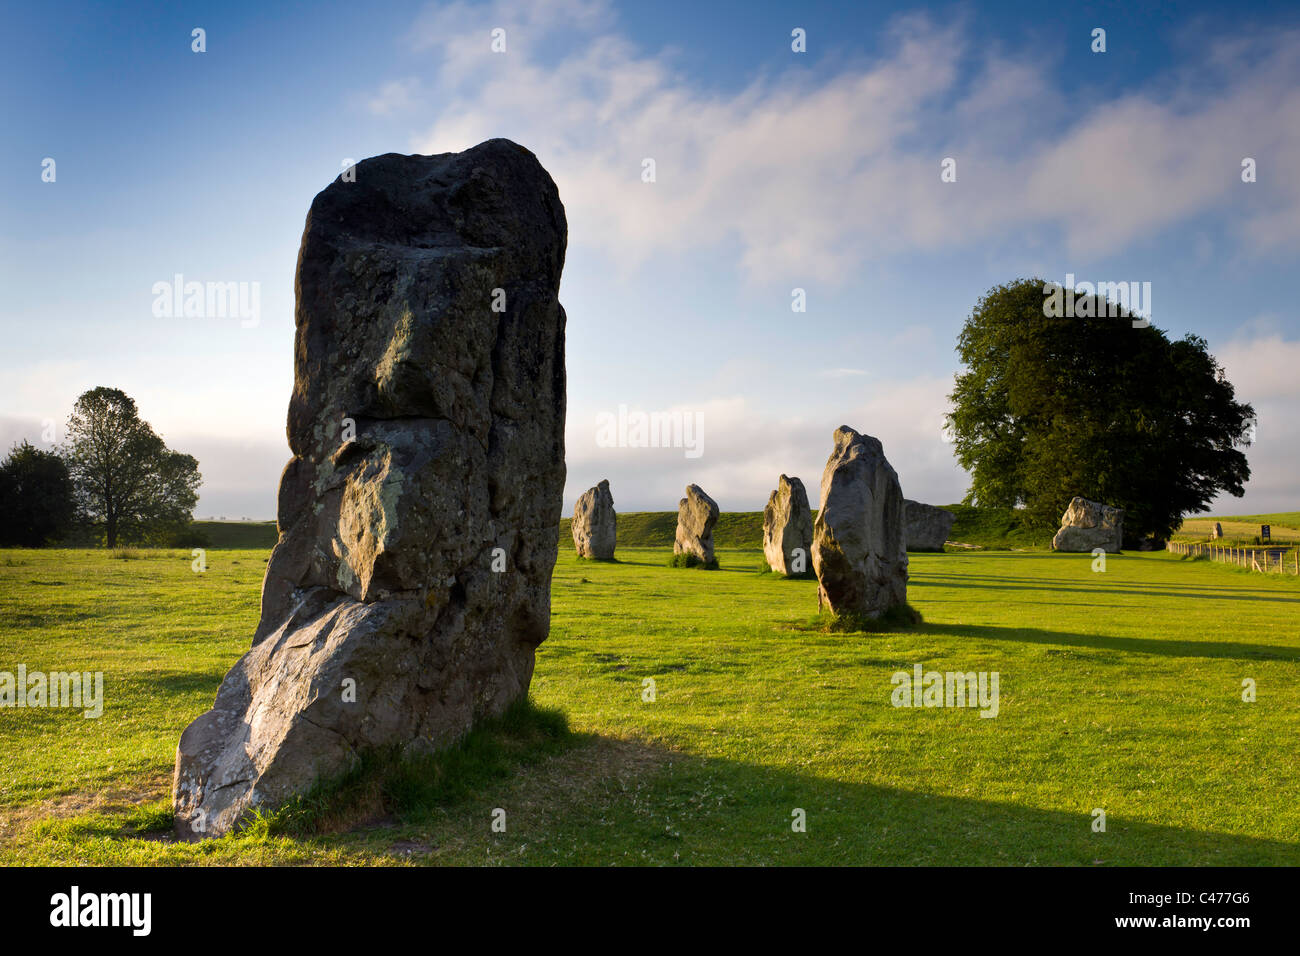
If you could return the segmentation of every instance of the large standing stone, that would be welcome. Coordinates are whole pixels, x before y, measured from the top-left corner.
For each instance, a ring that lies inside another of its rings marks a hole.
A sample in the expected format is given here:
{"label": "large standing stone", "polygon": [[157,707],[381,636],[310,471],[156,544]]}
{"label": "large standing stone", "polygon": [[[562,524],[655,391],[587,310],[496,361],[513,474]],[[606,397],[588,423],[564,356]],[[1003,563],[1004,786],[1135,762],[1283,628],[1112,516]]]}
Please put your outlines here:
{"label": "large standing stone", "polygon": [[571,525],[571,531],[576,551],[580,557],[609,561],[614,560],[616,541],[616,525],[617,519],[608,480],[602,480],[598,485],[590,489],[578,498]]}
{"label": "large standing stone", "polygon": [[908,551],[942,551],[946,542],[955,518],[953,513],[942,508],[910,500],[905,500],[906,532],[906,546]]}
{"label": "large standing stone", "polygon": [[779,478],[778,487],[771,494],[764,512],[763,543],[765,557],[772,570],[788,576],[808,573],[813,532],[811,511],[805,489],[799,478],[789,478],[783,474]]}
{"label": "large standing stone", "polygon": [[1220,539],[1224,537],[1222,526],[1220,522],[1215,522],[1212,529],[1210,537],[1212,539]]}
{"label": "large standing stone", "polygon": [[1119,552],[1122,546],[1124,510],[1076,496],[1072,500],[1063,516],[1060,528],[1053,539],[1052,546],[1054,550],[1066,552],[1091,552],[1098,549],[1108,552]]}
{"label": "large standing stone", "polygon": [[695,484],[689,484],[686,489],[686,497],[680,500],[673,554],[692,554],[703,564],[710,565],[715,561],[712,530],[720,514],[717,503]]}
{"label": "large standing stone", "polygon": [[564,478],[565,314],[557,298],[567,239],[566,218],[554,183],[530,151],[497,138],[459,154],[379,156],[357,164],[354,182],[335,181],[315,197],[305,223],[296,276],[295,382],[288,413],[289,460],[279,490],[279,540],[267,567],[255,643],[223,679],[212,708],[187,727],[178,745],[173,794],[177,833],[184,838],[219,835],[243,824],[252,810],[280,805],[321,778],[340,774],[368,750],[394,744],[415,753],[450,744],[481,718],[501,713],[528,691],[536,646],[546,638]]}
{"label": "large standing stone", "polygon": [[905,605],[908,567],[904,521],[904,497],[895,471],[885,458],[880,441],[873,437],[862,435],[845,425],[834,432],[834,449],[826,465],[821,484],[821,504],[814,529],[812,557],[819,584],[819,605],[837,614],[851,613],[875,619],[896,606]]}

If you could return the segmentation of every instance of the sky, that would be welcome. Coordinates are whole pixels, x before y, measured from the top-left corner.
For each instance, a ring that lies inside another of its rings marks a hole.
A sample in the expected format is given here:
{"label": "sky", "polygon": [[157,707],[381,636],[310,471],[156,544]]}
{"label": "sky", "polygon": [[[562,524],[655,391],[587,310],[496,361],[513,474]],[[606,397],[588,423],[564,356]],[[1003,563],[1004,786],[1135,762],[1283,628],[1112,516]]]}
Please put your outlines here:
{"label": "sky", "polygon": [[[197,456],[203,476],[198,517],[272,518],[287,447],[284,419],[293,375],[293,270],[310,200],[351,161],[386,152],[438,153],[505,136],[530,148],[555,178],[569,218],[569,248],[560,296],[568,314],[567,513],[580,492],[608,477],[618,510],[672,510],[688,481],[700,484],[726,510],[760,510],[781,473],[802,478],[814,503],[835,427],[846,424],[880,438],[908,497],[940,504],[961,500],[969,484],[941,430],[957,362],[956,336],[981,294],[1019,277],[1151,283],[1151,322],[1174,336],[1202,335],[1259,418],[1245,498],[1216,501],[1219,515],[1300,509],[1300,320],[1292,287],[1300,257],[1300,10],[1293,4],[1047,4],[617,3],[610,0],[501,0],[485,3],[26,4],[6,3],[0,49],[0,283],[0,444],[56,442],[76,396],[100,384],[124,389],[171,447]],[[175,278],[257,288],[257,316],[159,314],[157,287]],[[691,447],[617,447],[604,426],[621,412],[679,414],[694,427]],[[1244,159],[1254,159],[1256,181],[1242,182]],[[955,160],[955,181],[942,181],[944,159]],[[1105,52],[1093,52],[1095,29],[1105,29]]]}

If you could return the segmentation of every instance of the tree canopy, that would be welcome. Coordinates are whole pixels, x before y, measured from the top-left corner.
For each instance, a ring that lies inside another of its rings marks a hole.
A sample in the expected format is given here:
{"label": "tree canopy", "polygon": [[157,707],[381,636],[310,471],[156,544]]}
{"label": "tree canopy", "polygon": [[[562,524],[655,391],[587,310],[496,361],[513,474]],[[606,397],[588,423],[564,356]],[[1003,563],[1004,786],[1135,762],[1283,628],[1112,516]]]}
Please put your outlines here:
{"label": "tree canopy", "polygon": [[1092,297],[1087,317],[1047,317],[1043,304],[1051,285],[1039,279],[1025,279],[993,288],[979,302],[960,332],[957,349],[966,368],[956,379],[947,425],[959,461],[973,479],[965,502],[996,507],[1023,506],[1028,521],[1045,529],[1056,524],[1073,496],[1077,495],[1125,508],[1125,541],[1168,538],[1186,514],[1206,511],[1214,497],[1223,492],[1241,496],[1251,473],[1244,452],[1255,417],[1253,407],[1236,401],[1234,389],[1201,338],[1192,335],[1173,341],[1155,326],[1137,327],[1126,309],[1108,318],[1105,297]]}
{"label": "tree canopy", "polygon": [[107,547],[114,547],[120,542],[154,541],[185,526],[191,519],[201,478],[196,458],[168,449],[161,438],[139,416],[135,402],[121,390],[99,387],[81,394],[68,421],[68,433],[63,452],[74,484],[79,512],[95,529],[102,531]]}
{"label": "tree canopy", "polygon": [[58,454],[39,449],[24,441],[14,447],[0,467],[0,545],[11,546],[39,547],[63,537],[72,527],[75,511],[73,486],[67,467]]}

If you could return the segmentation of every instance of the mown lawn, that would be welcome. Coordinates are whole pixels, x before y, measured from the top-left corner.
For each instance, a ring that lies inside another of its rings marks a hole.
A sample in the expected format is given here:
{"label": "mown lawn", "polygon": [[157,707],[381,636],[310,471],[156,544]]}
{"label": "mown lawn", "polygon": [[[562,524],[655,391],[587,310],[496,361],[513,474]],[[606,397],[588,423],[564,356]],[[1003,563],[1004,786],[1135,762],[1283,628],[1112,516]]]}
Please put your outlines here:
{"label": "mown lawn", "polygon": [[[170,773],[179,731],[210,704],[220,677],[246,647],[255,623],[265,551],[209,551],[206,573],[193,573],[189,551],[143,551],[128,561],[100,552],[0,551],[0,670],[103,670],[105,711],[97,721],[65,710],[0,709],[0,863],[1043,864],[1300,864],[1300,790],[1294,761],[1300,725],[1300,582],[1157,554],[1113,555],[1097,574],[1091,556],[983,552],[913,556],[910,598],[926,623],[903,634],[825,633],[816,621],[815,583],[758,574],[759,551],[722,550],[720,572],[668,568],[665,548],[622,548],[620,564],[580,562],[564,547],[554,578],[553,636],[540,649],[533,688],[536,705],[563,713],[572,732],[531,749],[507,745],[461,763],[476,783],[429,805],[379,799],[367,818],[333,820],[333,832],[301,837],[267,825],[237,838],[181,846],[167,840]],[[999,716],[983,720],[975,710],[894,708],[891,676],[920,662],[926,670],[1000,673]],[[806,833],[790,828],[794,809],[806,812]],[[1106,812],[1106,832],[1093,832],[1094,808]],[[490,828],[495,809],[505,810],[506,832]],[[1241,700],[1247,678],[1255,682],[1257,701]],[[655,682],[654,702],[643,700],[647,677]]]}

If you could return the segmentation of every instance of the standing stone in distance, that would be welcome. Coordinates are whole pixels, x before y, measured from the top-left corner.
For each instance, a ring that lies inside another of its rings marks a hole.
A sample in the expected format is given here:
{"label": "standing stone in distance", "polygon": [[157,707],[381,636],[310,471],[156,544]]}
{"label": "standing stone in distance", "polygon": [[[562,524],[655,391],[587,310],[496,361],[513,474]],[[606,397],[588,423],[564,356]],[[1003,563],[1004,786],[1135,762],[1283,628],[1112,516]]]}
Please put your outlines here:
{"label": "standing stone in distance", "polygon": [[702,564],[711,565],[714,561],[714,548],[712,532],[720,513],[717,503],[695,484],[689,484],[686,489],[686,497],[680,500],[674,545],[674,555],[687,554],[694,555]]}
{"label": "standing stone in distance", "polygon": [[295,381],[288,412],[289,462],[280,481],[277,542],[267,568],[254,645],[225,676],[212,707],[184,730],[177,752],[173,790],[177,834],[185,839],[220,835],[243,825],[255,809],[270,809],[355,766],[364,752],[395,745],[410,754],[450,745],[482,718],[500,714],[528,693],[536,647],[547,637],[564,479],[565,313],[557,299],[568,231],[556,186],[531,151],[497,138],[458,154],[377,156],[355,165],[355,182],[335,181],[315,197],[305,223],[296,276]]}
{"label": "standing stone in distance", "polygon": [[1220,522],[1215,522],[1210,537],[1213,539],[1220,539],[1224,537],[1222,526]]}
{"label": "standing stone in distance", "polygon": [[583,493],[577,500],[571,525],[571,530],[576,552],[580,557],[607,561],[614,560],[616,541],[616,525],[617,519],[608,480],[601,480],[598,485]]}
{"label": "standing stone in distance", "polygon": [[921,551],[942,552],[955,518],[953,513],[942,508],[910,500],[905,500],[906,532],[906,546],[908,551]]}
{"label": "standing stone in distance", "polygon": [[771,494],[764,512],[763,547],[766,560],[773,571],[789,576],[808,573],[813,533],[812,517],[805,489],[799,478],[789,478],[783,474],[779,478],[778,487]]}
{"label": "standing stone in distance", "polygon": [[1122,548],[1124,510],[1076,496],[1072,500],[1063,516],[1060,528],[1053,539],[1052,546],[1056,551],[1088,553],[1099,548],[1107,552],[1118,553]]}
{"label": "standing stone in distance", "polygon": [[855,614],[874,619],[897,606],[906,605],[908,572],[904,519],[904,500],[897,475],[885,457],[880,441],[842,425],[834,434],[834,449],[824,470],[821,488],[821,505],[814,529],[812,557],[819,584],[819,605],[837,614]]}

